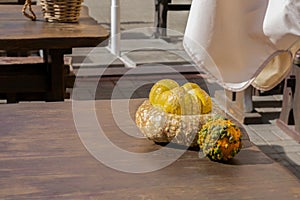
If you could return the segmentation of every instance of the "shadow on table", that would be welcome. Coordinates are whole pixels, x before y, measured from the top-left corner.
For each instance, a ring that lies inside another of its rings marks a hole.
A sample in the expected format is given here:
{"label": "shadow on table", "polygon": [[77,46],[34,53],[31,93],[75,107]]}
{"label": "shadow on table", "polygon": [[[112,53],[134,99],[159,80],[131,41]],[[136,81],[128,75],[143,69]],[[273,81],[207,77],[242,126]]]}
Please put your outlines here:
{"label": "shadow on table", "polygon": [[[209,93],[214,93],[214,91],[208,91],[208,87],[206,81],[197,74],[186,74],[180,77],[172,75],[160,75],[144,76],[110,77],[103,78],[99,80],[94,80],[91,78],[84,80],[76,87],[83,91],[82,95],[79,93],[78,95],[72,96],[72,99],[79,100],[93,100],[126,99],[147,98],[149,97],[149,93],[154,83],[162,79],[170,78],[177,81],[181,85],[188,81],[191,82],[197,83],[198,85]],[[99,81],[95,92],[95,88],[94,87],[95,81]],[[209,94],[212,96],[215,94]]]}
{"label": "shadow on table", "polygon": [[[275,162],[267,156],[261,151],[253,145],[250,141],[244,140],[243,143],[243,147],[241,151],[232,159],[228,161],[226,161],[218,162],[227,165],[248,165],[267,164],[271,164]],[[195,147],[191,147],[187,149],[187,147],[182,145],[171,143],[155,143],[158,145],[163,146],[169,148],[173,148],[190,151],[195,152],[199,152],[201,148]],[[204,157],[200,159],[210,159]]]}
{"label": "shadow on table", "polygon": [[[286,168],[292,173],[299,179],[300,179],[300,165],[296,163],[287,155],[282,147],[283,146],[275,145],[270,145],[272,146],[266,145],[261,145],[257,147],[269,157],[273,160]],[[294,154],[299,157],[298,152],[295,152]],[[292,152],[291,154],[293,154]]]}

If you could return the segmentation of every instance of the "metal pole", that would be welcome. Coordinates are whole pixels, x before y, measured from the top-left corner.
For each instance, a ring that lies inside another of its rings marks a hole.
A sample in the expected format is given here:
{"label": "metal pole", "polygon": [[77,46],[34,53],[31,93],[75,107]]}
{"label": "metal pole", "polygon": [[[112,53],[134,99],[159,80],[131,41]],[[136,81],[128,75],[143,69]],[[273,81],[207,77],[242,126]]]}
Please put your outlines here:
{"label": "metal pole", "polygon": [[111,3],[111,45],[111,53],[112,53],[117,56],[120,56],[120,0],[112,0]]}

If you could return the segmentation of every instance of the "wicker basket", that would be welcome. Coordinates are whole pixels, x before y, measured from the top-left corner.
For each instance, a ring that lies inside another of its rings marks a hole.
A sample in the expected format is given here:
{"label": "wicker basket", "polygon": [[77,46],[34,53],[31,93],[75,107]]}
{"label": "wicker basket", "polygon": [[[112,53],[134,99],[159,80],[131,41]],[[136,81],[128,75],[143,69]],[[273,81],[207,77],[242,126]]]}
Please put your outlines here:
{"label": "wicker basket", "polygon": [[44,17],[48,22],[77,22],[79,18],[80,14],[81,6],[83,0],[40,0],[40,4],[41,4]]}

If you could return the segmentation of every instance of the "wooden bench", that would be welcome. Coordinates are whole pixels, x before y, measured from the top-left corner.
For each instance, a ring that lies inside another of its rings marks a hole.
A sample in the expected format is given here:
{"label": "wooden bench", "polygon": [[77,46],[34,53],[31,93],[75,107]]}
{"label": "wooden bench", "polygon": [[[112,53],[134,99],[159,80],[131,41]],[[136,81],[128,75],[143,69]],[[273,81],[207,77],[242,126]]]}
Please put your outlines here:
{"label": "wooden bench", "polygon": [[299,50],[296,55],[294,61],[294,66],[290,74],[285,80],[285,85],[283,95],[283,99],[282,110],[279,118],[276,122],[276,123],[281,129],[299,142],[300,142],[300,50]]}
{"label": "wooden bench", "polygon": [[156,38],[161,36],[163,37],[167,35],[167,30],[166,32],[167,24],[167,19],[168,11],[186,11],[190,10],[190,4],[178,4],[172,3],[172,0],[155,0],[155,17],[154,26],[157,28],[155,33],[154,34],[154,35]]}
{"label": "wooden bench", "polygon": [[[0,99],[6,99],[8,103],[16,103],[20,101],[47,100],[46,94],[50,89],[50,79],[49,68],[51,67],[51,63],[45,60],[39,56],[29,56],[27,57],[0,57]],[[72,61],[71,57],[64,57],[64,69],[65,89],[73,87],[75,80],[75,75],[73,71],[72,65]],[[65,90],[65,98],[69,98],[71,96]]]}

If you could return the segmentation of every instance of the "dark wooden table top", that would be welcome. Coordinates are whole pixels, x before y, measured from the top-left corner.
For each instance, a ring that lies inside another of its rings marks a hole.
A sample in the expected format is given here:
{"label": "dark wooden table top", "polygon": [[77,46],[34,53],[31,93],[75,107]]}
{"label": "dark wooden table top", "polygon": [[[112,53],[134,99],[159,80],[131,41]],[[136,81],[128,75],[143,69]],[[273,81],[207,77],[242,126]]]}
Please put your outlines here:
{"label": "dark wooden table top", "polygon": [[[205,158],[199,158],[197,151],[187,150],[180,158],[170,165],[157,171],[138,174],[127,173],[109,168],[93,157],[86,149],[82,143],[76,131],[72,113],[72,102],[41,103],[0,104],[0,199],[128,199],[281,199],[300,199],[300,182],[292,173],[268,157],[249,141],[246,132],[244,139],[244,149],[228,164],[213,162]],[[146,139],[132,137],[127,135],[116,125],[111,110],[111,100],[98,100],[95,104],[95,112],[106,135],[116,145],[125,150],[138,153],[151,152],[159,149],[162,147]],[[129,101],[130,113],[132,117],[143,99],[134,99]],[[81,107],[75,110],[80,111],[83,118],[89,109],[83,101]],[[124,120],[123,125],[127,125],[127,129],[136,130],[135,125]],[[123,162],[134,168],[138,164],[124,158]],[[93,129],[87,123],[84,129],[87,134]],[[126,100],[113,100],[118,106]],[[113,157],[111,151],[102,149],[106,154]],[[97,145],[95,138],[89,138],[90,141]],[[150,159],[147,164],[151,165],[153,163]]]}
{"label": "dark wooden table top", "polygon": [[62,48],[66,49],[76,47],[90,47],[96,46],[108,38],[108,31],[96,23],[88,14],[87,8],[83,7],[78,23],[50,23],[45,21],[42,16],[41,7],[37,6],[32,6],[37,16],[37,21],[32,21],[24,16],[22,14],[22,5],[0,5],[0,49],[3,50],[37,49],[51,49],[55,48],[59,49]]}

